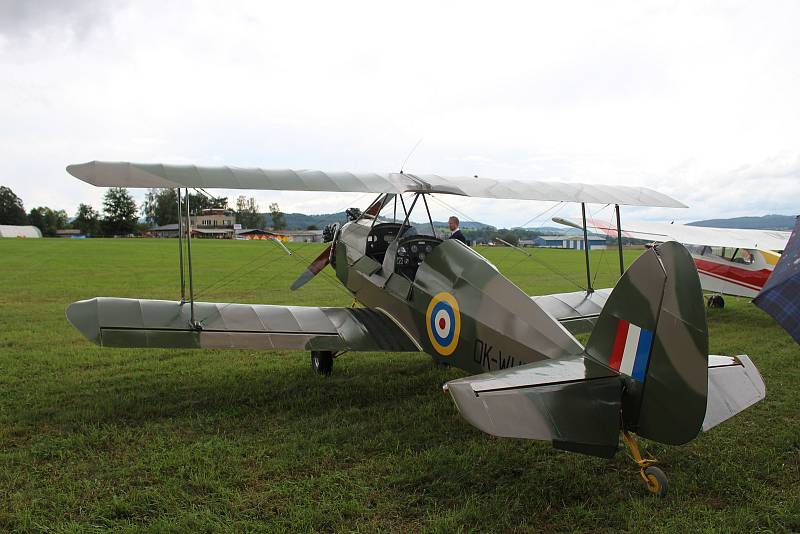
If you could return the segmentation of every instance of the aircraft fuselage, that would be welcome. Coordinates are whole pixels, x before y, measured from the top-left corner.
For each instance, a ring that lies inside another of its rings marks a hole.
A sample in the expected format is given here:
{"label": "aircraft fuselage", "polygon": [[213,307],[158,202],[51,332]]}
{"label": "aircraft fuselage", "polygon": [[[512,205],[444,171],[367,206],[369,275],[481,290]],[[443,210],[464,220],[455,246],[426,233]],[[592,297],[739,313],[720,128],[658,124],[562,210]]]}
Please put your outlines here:
{"label": "aircraft fuselage", "polygon": [[473,372],[502,369],[568,354],[580,354],[583,348],[574,337],[482,256],[458,240],[441,240],[431,235],[406,235],[396,237],[402,226],[396,223],[373,223],[368,218],[343,225],[332,252],[332,262],[338,278],[361,304],[384,313],[406,332],[418,347],[436,360]]}

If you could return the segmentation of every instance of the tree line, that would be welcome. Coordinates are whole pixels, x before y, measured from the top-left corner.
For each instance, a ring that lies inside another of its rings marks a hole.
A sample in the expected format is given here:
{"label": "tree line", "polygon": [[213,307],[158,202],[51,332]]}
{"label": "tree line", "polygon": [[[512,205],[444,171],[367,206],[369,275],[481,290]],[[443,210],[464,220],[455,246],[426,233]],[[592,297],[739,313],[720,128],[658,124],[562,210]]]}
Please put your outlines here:
{"label": "tree line", "polygon": [[[72,220],[65,210],[55,210],[45,206],[35,207],[26,212],[22,200],[8,187],[0,185],[0,225],[32,225],[38,227],[44,236],[56,236],[57,230],[75,229],[88,236],[139,235],[151,227],[178,223],[177,193],[175,189],[149,189],[144,200],[140,208],[126,188],[109,188],[103,198],[101,212],[88,204],[80,203]],[[267,229],[267,220],[253,197],[238,196],[235,209],[229,209],[227,197],[216,198],[200,193],[189,193],[189,203],[191,216],[199,215],[208,209],[223,209],[235,214],[237,222],[244,228]],[[269,205],[269,213],[273,229],[280,230],[286,227],[284,216],[276,202]],[[144,221],[140,222],[140,214]]]}

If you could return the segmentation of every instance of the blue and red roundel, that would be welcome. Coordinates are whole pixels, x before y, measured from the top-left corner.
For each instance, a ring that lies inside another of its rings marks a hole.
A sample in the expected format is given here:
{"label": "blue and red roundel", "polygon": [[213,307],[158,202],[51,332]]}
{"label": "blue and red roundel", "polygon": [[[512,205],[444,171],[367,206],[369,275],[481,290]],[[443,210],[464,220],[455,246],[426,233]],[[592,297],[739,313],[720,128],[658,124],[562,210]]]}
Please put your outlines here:
{"label": "blue and red roundel", "polygon": [[461,325],[460,311],[457,300],[449,293],[443,292],[434,296],[428,306],[426,314],[426,326],[429,339],[437,353],[447,357],[453,353],[458,343]]}

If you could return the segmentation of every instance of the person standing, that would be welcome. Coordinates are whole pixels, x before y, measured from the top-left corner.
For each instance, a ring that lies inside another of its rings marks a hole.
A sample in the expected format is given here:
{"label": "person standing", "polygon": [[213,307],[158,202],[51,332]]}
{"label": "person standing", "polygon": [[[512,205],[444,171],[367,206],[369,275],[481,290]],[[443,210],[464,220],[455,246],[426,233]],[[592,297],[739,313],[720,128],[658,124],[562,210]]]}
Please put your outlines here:
{"label": "person standing", "polygon": [[451,232],[451,234],[448,239],[455,239],[460,241],[465,244],[467,244],[465,237],[461,231],[459,227],[460,221],[456,216],[451,216],[448,220],[448,226]]}

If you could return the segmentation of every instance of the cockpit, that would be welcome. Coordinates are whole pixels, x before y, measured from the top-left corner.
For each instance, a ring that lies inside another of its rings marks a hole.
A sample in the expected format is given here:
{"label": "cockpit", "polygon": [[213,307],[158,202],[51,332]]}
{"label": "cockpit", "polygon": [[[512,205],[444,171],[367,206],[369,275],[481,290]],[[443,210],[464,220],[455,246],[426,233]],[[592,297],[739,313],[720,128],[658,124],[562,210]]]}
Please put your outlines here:
{"label": "cockpit", "polygon": [[[437,236],[424,194],[416,194],[408,210],[405,206],[405,202],[400,195],[387,195],[375,202],[381,203],[376,209],[373,205],[363,216],[372,219],[372,225],[366,238],[366,256],[383,265],[384,270],[391,271],[401,275],[411,281],[415,279],[418,268],[443,240]],[[422,196],[428,219],[428,224],[412,225],[410,218],[420,197]],[[380,212],[393,201],[394,209],[392,222],[381,222]],[[397,223],[398,197],[401,204],[404,217],[403,222]]]}
{"label": "cockpit", "polygon": [[714,247],[702,245],[688,245],[687,248],[692,254],[703,256],[712,256],[727,260],[733,263],[737,263],[747,265],[755,264],[756,258],[753,250],[743,248],[721,247]]}

